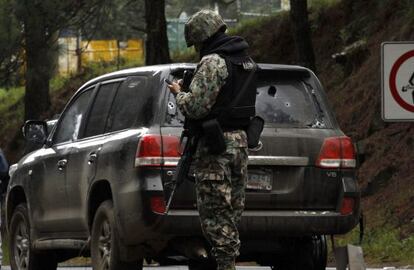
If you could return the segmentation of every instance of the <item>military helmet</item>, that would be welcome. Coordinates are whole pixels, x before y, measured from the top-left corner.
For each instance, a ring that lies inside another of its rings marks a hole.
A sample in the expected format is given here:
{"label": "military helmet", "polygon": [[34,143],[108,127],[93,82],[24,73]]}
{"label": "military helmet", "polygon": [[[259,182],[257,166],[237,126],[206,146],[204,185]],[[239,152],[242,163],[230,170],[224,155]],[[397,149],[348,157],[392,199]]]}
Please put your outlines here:
{"label": "military helmet", "polygon": [[188,48],[189,47],[197,43],[201,43],[206,40],[220,30],[224,32],[227,28],[227,26],[220,15],[215,12],[211,10],[201,10],[191,16],[188,20],[185,25],[185,37]]}

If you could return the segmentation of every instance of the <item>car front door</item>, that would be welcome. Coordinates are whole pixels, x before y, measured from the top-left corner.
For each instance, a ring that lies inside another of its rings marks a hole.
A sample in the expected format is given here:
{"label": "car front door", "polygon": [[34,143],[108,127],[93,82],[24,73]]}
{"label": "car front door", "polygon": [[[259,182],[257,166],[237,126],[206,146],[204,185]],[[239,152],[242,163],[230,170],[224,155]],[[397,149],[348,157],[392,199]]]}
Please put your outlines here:
{"label": "car front door", "polygon": [[31,206],[33,214],[34,223],[40,232],[63,232],[68,231],[68,226],[67,222],[68,216],[68,198],[66,190],[66,176],[68,164],[68,156],[73,144],[78,138],[80,127],[82,120],[86,114],[92,94],[92,89],[88,89],[75,96],[65,110],[52,137],[52,145],[44,149],[42,158],[43,174],[37,174],[33,170],[33,179],[31,189],[32,196],[35,200]]}

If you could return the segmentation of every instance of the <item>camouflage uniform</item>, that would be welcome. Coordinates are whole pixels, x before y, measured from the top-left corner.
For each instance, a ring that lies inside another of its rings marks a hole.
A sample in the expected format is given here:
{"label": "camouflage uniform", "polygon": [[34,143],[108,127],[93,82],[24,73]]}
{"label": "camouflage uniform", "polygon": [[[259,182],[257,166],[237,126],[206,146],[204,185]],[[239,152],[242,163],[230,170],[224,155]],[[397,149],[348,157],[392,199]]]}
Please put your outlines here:
{"label": "camouflage uniform", "polygon": [[[245,131],[237,130],[229,132],[224,132],[226,151],[218,156],[209,154],[203,138],[200,139],[194,158],[196,181],[197,204],[203,232],[212,247],[211,253],[216,259],[219,270],[226,270],[235,269],[234,259],[239,255],[240,241],[237,226],[244,208],[245,196],[245,186],[247,174],[247,137]],[[203,57],[198,66],[190,86],[191,92],[187,93],[181,92],[176,96],[177,104],[185,116],[194,119],[199,119],[207,116],[215,102],[218,94],[228,75],[225,59],[216,54],[211,54]]]}

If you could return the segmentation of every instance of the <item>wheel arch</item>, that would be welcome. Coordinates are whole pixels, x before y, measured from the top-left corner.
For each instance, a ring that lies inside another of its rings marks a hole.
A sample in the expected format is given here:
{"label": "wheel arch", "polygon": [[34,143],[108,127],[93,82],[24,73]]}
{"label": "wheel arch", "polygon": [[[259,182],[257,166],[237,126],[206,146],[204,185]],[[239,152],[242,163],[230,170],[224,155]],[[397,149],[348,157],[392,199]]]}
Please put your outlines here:
{"label": "wheel arch", "polygon": [[88,226],[90,230],[92,229],[92,225],[95,214],[100,204],[106,200],[113,200],[111,185],[110,185],[109,181],[105,180],[99,180],[95,182],[94,182],[92,186],[91,187],[88,198]]}
{"label": "wheel arch", "polygon": [[[16,186],[11,189],[7,198],[6,219],[7,228],[9,228],[10,223],[12,215],[15,209],[19,204],[24,203],[28,203],[27,197],[24,190],[22,186]],[[29,205],[26,206],[29,207]]]}

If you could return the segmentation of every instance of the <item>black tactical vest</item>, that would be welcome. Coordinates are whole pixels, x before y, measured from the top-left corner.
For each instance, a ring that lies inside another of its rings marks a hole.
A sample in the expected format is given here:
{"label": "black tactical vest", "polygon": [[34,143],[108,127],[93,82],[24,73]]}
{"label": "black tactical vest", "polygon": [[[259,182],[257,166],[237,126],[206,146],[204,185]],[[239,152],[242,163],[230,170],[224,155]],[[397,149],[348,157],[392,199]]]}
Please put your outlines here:
{"label": "black tactical vest", "polygon": [[219,55],[225,59],[228,72],[228,76],[224,85],[220,90],[215,103],[212,108],[209,114],[204,118],[201,121],[217,118],[223,130],[225,131],[241,129],[245,129],[249,123],[250,119],[255,115],[256,90],[256,73],[252,76],[242,95],[238,100],[237,104],[231,104],[235,99],[244,86],[248,78],[250,73],[254,72],[256,64],[249,56],[237,56]]}

